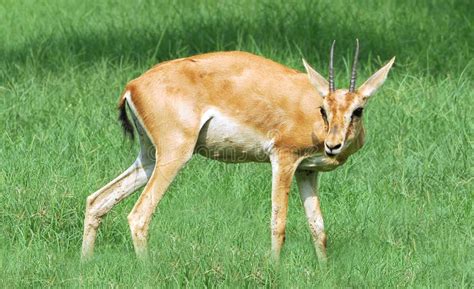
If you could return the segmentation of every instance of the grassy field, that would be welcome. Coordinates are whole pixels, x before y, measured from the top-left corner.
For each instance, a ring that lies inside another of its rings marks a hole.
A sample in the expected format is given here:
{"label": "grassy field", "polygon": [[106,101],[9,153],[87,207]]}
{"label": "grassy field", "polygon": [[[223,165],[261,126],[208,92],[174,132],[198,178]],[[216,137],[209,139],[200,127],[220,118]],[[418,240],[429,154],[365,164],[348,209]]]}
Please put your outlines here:
{"label": "grassy field", "polygon": [[[463,1],[358,1],[356,6],[346,1],[205,1],[91,1],[33,1],[1,0],[0,5],[0,287],[93,287],[286,287],[301,288],[354,287],[474,287],[473,174],[472,141],[473,133],[473,1]],[[138,145],[125,141],[116,119],[116,101],[126,82],[160,61],[216,50],[244,50],[268,57],[302,71],[301,56],[325,74],[331,40],[337,39],[336,60],[337,84],[348,84],[348,66],[356,36],[361,40],[360,81],[393,56],[397,55],[397,63],[384,87],[372,100],[365,116],[368,135],[366,146],[340,169],[320,175],[320,190],[328,237],[328,264],[321,268],[316,259],[295,184],[292,189],[286,242],[279,267],[270,262],[270,166],[263,164],[226,165],[196,156],[179,175],[157,210],[150,231],[150,260],[144,263],[136,261],[126,218],[138,196],[138,192],[116,207],[105,219],[99,231],[95,259],[86,265],[79,262],[85,198],[129,166],[138,152]]]}

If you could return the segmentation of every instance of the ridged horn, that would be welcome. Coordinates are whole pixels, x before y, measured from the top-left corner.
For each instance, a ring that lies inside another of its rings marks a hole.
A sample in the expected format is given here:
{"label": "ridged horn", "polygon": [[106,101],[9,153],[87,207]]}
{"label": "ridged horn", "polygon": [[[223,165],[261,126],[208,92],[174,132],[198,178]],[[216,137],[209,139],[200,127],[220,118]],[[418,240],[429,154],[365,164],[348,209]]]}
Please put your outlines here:
{"label": "ridged horn", "polygon": [[331,47],[330,53],[329,72],[329,92],[333,92],[335,91],[334,74],[333,59],[334,61],[334,51],[335,43],[336,41],[334,40]]}
{"label": "ridged horn", "polygon": [[356,48],[353,63],[349,89],[350,92],[354,92],[355,90],[356,81],[357,75],[357,66],[359,51],[359,41],[360,40],[356,39]]}

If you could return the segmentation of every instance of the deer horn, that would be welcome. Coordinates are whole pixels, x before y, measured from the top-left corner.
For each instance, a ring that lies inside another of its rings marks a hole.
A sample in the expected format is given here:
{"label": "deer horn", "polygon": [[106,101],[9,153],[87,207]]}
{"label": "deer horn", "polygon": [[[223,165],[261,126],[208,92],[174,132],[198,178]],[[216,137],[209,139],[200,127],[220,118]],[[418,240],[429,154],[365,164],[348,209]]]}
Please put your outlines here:
{"label": "deer horn", "polygon": [[356,49],[353,62],[350,83],[349,91],[352,92],[356,91],[355,90],[356,81],[357,73],[357,64],[359,52],[359,41],[360,40],[356,39]]}
{"label": "deer horn", "polygon": [[335,91],[334,74],[334,69],[333,65],[334,53],[335,39],[331,47],[330,54],[329,73],[329,90],[330,92],[334,92]]}

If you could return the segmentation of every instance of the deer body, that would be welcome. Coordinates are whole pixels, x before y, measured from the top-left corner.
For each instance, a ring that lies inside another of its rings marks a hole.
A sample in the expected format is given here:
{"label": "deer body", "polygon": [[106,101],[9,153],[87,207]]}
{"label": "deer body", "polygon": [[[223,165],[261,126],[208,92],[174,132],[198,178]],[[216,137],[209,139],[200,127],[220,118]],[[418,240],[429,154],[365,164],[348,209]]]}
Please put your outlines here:
{"label": "deer body", "polygon": [[[114,205],[140,187],[147,184],[128,218],[135,249],[138,255],[146,255],[148,226],[154,210],[176,174],[196,152],[211,159],[227,162],[270,162],[272,166],[272,252],[277,258],[284,240],[289,188],[295,174],[318,256],[324,260],[326,239],[318,197],[316,192],[317,172],[330,170],[344,163],[350,155],[362,147],[364,135],[362,124],[346,127],[343,142],[336,154],[329,154],[327,146],[328,130],[343,130],[342,125],[333,125],[320,110],[326,104],[325,95],[315,88],[312,72],[302,73],[261,57],[242,52],[223,52],[200,55],[166,62],[156,66],[128,84],[119,101],[124,128],[132,128],[126,117],[125,106],[129,105],[141,145],[141,151],[135,163],[121,175],[107,185],[88,197],[84,227],[83,258],[92,255],[96,232],[101,219]],[[333,98],[331,107],[344,106],[357,95],[346,90],[338,90],[328,94]],[[335,121],[338,116],[336,111],[328,117]]]}
{"label": "deer body", "polygon": [[[199,135],[196,145],[196,151],[206,157],[228,162],[243,162],[250,161],[269,162],[271,149],[290,149],[296,151],[310,151],[309,155],[319,155],[317,163],[334,164],[340,162],[324,156],[323,144],[325,135],[324,122],[319,112],[322,102],[322,98],[310,83],[306,74],[296,71],[264,58],[246,52],[227,52],[223,53],[213,53],[171,61],[157,66],[128,84],[122,102],[126,99],[134,106],[138,115],[151,118],[148,122],[156,123],[157,138],[160,138],[159,131],[166,130],[180,122],[183,127],[190,123],[194,126],[199,123]],[[163,115],[175,114],[165,121]],[[319,167],[310,166],[315,169]]]}

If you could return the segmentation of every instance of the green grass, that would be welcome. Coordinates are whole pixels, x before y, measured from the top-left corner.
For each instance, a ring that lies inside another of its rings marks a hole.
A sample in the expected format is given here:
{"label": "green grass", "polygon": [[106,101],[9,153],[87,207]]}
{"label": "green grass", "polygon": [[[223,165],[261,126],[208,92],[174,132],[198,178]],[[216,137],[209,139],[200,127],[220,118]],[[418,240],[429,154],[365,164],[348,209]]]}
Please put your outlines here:
{"label": "green grass", "polygon": [[[0,287],[208,287],[283,287],[304,288],[327,287],[474,287],[473,185],[472,137],[473,133],[473,56],[472,1],[358,1],[357,6],[345,1],[236,1],[159,1],[26,1],[2,0],[0,9]],[[337,84],[348,84],[348,67],[356,36],[361,40],[360,81],[396,54],[397,62],[384,87],[372,100],[365,116],[368,135],[366,146],[342,167],[321,176],[320,189],[328,236],[328,264],[321,268],[315,257],[301,204],[294,185],[291,194],[287,238],[279,267],[270,262],[270,166],[260,164],[225,165],[196,156],[183,170],[159,206],[150,229],[150,261],[145,263],[138,262],[134,255],[126,217],[138,195],[134,195],[114,208],[100,227],[94,260],[86,265],[79,262],[85,198],[130,165],[138,151],[138,146],[124,141],[116,117],[116,101],[126,82],[160,61],[210,51],[240,49],[262,55],[301,70],[301,56],[307,58],[313,66],[326,73],[329,45],[337,38]]]}

